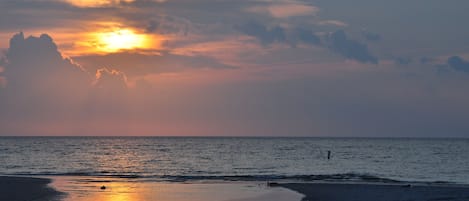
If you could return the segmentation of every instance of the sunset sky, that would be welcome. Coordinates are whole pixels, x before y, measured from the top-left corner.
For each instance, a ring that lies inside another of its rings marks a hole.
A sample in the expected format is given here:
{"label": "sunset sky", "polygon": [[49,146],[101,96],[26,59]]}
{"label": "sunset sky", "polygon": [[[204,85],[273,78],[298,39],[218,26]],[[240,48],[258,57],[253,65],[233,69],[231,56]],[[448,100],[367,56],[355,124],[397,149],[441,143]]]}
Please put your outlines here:
{"label": "sunset sky", "polygon": [[469,1],[415,0],[339,0],[95,0],[0,0],[0,135],[94,135],[277,136],[448,137],[469,137],[469,29],[467,25]]}

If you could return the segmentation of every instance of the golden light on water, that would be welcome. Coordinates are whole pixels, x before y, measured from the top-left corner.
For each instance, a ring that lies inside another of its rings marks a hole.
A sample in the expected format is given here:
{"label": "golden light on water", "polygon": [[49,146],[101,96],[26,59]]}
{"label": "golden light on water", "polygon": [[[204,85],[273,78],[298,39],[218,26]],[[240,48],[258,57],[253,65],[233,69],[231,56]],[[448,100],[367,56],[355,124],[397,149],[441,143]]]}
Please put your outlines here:
{"label": "golden light on water", "polygon": [[120,50],[142,49],[148,47],[150,43],[150,40],[148,36],[144,34],[139,34],[130,29],[120,29],[115,31],[99,33],[96,34],[97,40],[97,48],[102,51],[109,52],[116,52]]}
{"label": "golden light on water", "polygon": [[[98,177],[68,177],[60,176],[54,178],[51,186],[59,191],[68,193],[65,200],[70,201],[165,201],[195,201],[228,200],[253,200],[258,197],[261,200],[276,200],[276,198],[282,197],[284,198],[279,200],[299,200],[304,196],[287,190],[266,188],[261,186],[261,184],[233,183],[186,183],[164,182],[149,182],[131,179]],[[103,190],[100,188],[103,184],[107,188]]]}

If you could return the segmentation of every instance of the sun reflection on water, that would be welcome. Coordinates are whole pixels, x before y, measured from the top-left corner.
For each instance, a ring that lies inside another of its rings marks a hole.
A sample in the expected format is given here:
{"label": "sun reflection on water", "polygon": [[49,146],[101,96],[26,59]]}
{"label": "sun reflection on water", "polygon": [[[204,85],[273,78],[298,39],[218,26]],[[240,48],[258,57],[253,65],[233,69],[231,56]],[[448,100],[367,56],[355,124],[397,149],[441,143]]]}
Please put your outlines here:
{"label": "sun reflection on water", "polygon": [[[275,200],[278,201],[290,201],[301,200],[302,195],[285,189],[277,188],[269,188],[263,183],[245,183],[239,182],[225,183],[221,182],[217,183],[186,183],[164,182],[157,182],[146,180],[116,178],[96,177],[69,177],[59,176],[53,178],[52,187],[67,194],[62,201],[215,201],[244,200],[267,201]],[[107,188],[103,190],[100,188],[103,184]]]}

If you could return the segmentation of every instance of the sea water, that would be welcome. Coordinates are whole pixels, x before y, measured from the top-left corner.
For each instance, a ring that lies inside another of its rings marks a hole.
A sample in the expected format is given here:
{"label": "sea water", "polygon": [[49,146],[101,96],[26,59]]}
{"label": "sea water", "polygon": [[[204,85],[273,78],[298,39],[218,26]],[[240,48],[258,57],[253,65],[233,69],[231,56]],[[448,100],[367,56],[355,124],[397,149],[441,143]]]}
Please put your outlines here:
{"label": "sea water", "polygon": [[[120,178],[130,178],[151,181],[171,182],[220,180],[225,181],[264,181],[287,180],[314,181],[338,181],[397,182],[401,181],[424,182],[441,182],[469,184],[469,139],[384,139],[362,138],[305,138],[235,137],[0,137],[0,174],[15,175],[35,175],[96,176]],[[329,160],[327,157],[329,150],[331,155]]]}

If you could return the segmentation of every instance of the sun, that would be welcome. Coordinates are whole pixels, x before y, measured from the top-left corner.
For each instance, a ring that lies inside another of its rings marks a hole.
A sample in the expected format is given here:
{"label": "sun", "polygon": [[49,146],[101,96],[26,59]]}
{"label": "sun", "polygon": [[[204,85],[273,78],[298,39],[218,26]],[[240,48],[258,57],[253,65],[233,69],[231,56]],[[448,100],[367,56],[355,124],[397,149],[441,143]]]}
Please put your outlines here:
{"label": "sun", "polygon": [[121,50],[125,50],[138,49],[145,48],[148,44],[149,40],[147,36],[143,34],[139,34],[129,29],[120,29],[115,31],[100,33],[97,35],[98,41],[98,47],[102,50],[108,52],[116,52]]}

